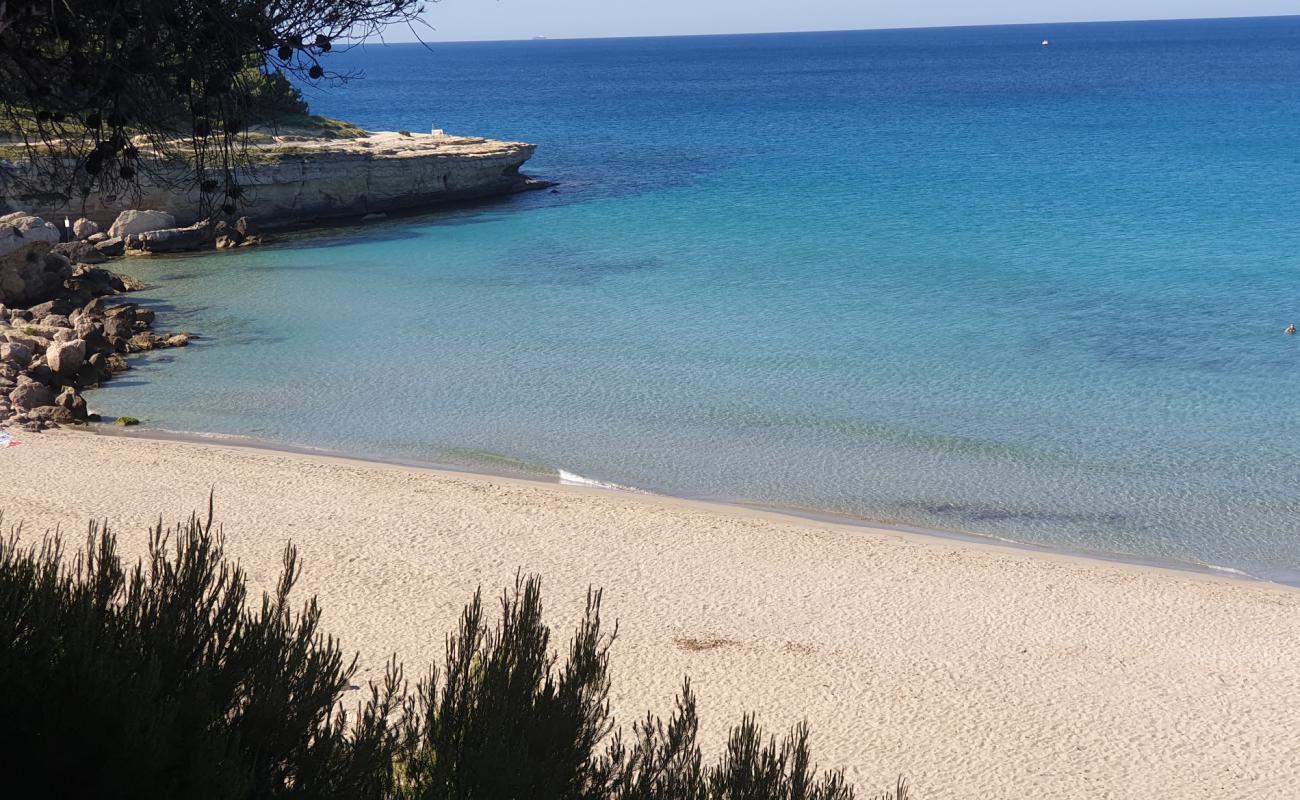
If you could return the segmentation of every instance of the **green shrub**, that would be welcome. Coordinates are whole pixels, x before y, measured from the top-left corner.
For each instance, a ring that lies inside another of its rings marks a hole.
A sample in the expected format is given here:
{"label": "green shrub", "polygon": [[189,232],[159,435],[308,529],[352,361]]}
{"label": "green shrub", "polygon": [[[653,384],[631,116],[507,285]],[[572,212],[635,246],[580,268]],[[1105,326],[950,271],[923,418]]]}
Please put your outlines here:
{"label": "green shrub", "polygon": [[0,696],[9,778],[19,785],[42,786],[52,796],[239,798],[385,796],[389,767],[388,728],[364,717],[354,734],[335,704],[353,673],[336,643],[318,633],[319,610],[312,600],[295,613],[289,606],[289,592],[298,574],[294,549],[286,547],[284,572],[275,593],[248,609],[244,571],[223,559],[221,537],[193,516],[183,528],[164,533],[160,527],[151,531],[148,558],[128,570],[119,559],[113,534],[92,524],[85,549],[66,562],[57,539],[24,551],[12,535],[0,548],[0,673],[7,689]]}
{"label": "green shrub", "polygon": [[250,122],[269,122],[285,116],[289,117],[307,115],[309,111],[309,107],[300,90],[278,70],[263,70],[251,65],[240,72],[238,80],[246,86]]}
{"label": "green shrub", "polygon": [[[802,724],[781,742],[765,738],[751,716],[734,729],[719,763],[706,770],[698,746],[695,698],[687,682],[667,723],[650,716],[633,727],[630,743],[611,729],[608,665],[614,634],[602,632],[599,591],[588,592],[586,612],[560,666],[543,620],[539,578],[522,576],[502,598],[500,621],[489,627],[478,592],[463,612],[457,632],[448,639],[445,663],[409,690],[396,660],[347,715],[341,703],[356,671],[336,641],[319,631],[320,610],[313,598],[294,611],[288,598],[300,572],[294,548],[286,546],[283,573],[275,590],[250,605],[243,570],[225,559],[221,531],[213,531],[210,513],[164,532],[161,523],[150,531],[148,557],[130,569],[123,565],[108,527],[91,525],[85,549],[66,559],[57,537],[24,549],[15,534],[0,542],[0,702],[7,784],[42,786],[42,794],[99,797],[292,798],[695,800],[850,800],[854,795],[839,772],[816,775]],[[883,798],[905,800],[902,783]]]}

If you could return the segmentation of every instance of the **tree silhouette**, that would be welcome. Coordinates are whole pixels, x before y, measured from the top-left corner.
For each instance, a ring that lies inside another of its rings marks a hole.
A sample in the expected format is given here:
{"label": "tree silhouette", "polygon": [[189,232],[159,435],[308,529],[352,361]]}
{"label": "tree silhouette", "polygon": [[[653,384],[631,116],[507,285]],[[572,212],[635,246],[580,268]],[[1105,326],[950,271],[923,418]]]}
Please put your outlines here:
{"label": "tree silhouette", "polygon": [[43,193],[55,193],[71,199],[96,193],[119,194],[135,186],[143,173],[158,180],[191,181],[201,190],[205,206],[233,212],[240,196],[238,174],[247,130],[270,81],[284,81],[284,74],[309,83],[347,78],[328,69],[330,55],[372,37],[391,24],[419,25],[423,6],[413,0],[7,0],[0,0],[0,132],[33,161],[23,179]]}

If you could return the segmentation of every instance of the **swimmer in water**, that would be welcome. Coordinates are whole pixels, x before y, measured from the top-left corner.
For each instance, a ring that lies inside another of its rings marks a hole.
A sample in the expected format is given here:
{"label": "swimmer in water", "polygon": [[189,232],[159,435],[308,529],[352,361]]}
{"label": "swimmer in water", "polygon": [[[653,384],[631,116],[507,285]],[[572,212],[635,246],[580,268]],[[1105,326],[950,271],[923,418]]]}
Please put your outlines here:
{"label": "swimmer in water", "polygon": [[1295,335],[1297,331],[1296,325],[1293,323],[1286,326],[1285,333],[1288,335]]}

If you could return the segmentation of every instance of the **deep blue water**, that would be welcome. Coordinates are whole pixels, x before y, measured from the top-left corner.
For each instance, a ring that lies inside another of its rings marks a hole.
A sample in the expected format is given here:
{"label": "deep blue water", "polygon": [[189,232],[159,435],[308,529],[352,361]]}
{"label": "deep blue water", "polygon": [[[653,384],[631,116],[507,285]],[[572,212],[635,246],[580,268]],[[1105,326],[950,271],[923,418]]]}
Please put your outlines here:
{"label": "deep blue water", "polygon": [[104,413],[132,413],[161,428],[249,435],[277,442],[534,474],[563,468],[592,478],[677,494],[826,510],[893,522],[1106,552],[1226,566],[1280,579],[1300,580],[1300,339],[1281,332],[1300,312],[1300,17],[1248,20],[1056,25],[811,34],[364,47],[341,56],[343,67],[364,70],[365,78],[311,97],[314,110],[376,129],[444,130],[537,142],[529,173],[561,182],[558,194],[536,193],[489,204],[296,238],[259,251],[132,263],[130,268],[161,285],[150,298],[171,311],[163,325],[207,334],[204,344],[158,359],[92,398]]}

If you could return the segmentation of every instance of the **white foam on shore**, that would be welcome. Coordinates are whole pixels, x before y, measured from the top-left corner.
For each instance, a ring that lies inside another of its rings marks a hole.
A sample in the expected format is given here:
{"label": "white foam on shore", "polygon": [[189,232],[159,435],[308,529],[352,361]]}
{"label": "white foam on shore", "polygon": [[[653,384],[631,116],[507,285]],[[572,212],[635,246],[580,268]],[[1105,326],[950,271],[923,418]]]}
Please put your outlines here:
{"label": "white foam on shore", "polygon": [[1256,580],[1268,580],[1254,575],[1246,571],[1230,567],[1222,566],[1210,563],[1206,563],[1202,562],[1200,565],[1209,570],[1215,572],[1224,573]]}
{"label": "white foam on shore", "polygon": [[632,492],[640,494],[654,494],[645,490],[620,484],[592,479],[558,468],[557,469],[560,484],[565,485],[590,487]]}

